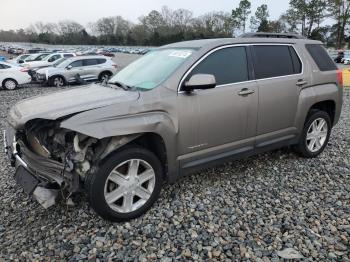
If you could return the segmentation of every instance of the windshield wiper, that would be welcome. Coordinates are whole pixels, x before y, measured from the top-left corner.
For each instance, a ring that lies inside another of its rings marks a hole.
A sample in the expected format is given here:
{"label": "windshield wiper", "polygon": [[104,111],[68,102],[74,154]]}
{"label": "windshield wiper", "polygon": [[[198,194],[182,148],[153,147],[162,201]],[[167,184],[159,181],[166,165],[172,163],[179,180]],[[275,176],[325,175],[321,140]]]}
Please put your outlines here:
{"label": "windshield wiper", "polygon": [[115,82],[107,82],[106,84],[114,85],[121,88],[126,91],[129,90],[130,90],[133,88],[129,86],[124,84],[124,83],[117,81],[113,81]]}

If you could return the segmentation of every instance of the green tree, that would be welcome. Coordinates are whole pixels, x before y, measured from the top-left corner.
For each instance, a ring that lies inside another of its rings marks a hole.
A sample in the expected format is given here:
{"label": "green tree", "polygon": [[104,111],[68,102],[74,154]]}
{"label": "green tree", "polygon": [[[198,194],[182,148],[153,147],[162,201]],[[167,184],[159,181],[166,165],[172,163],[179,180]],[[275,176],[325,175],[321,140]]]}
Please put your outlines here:
{"label": "green tree", "polygon": [[287,10],[286,17],[289,22],[290,26],[291,24],[290,30],[295,31],[300,30],[300,34],[310,37],[312,32],[315,28],[318,28],[326,16],[326,12],[327,0],[290,0],[290,9]]}
{"label": "green tree", "polygon": [[268,26],[269,22],[268,23],[269,14],[268,7],[266,4],[262,4],[264,5],[259,6],[256,11],[254,16],[251,17],[251,29],[255,31],[256,30],[260,32],[268,32],[269,30]]}
{"label": "green tree", "polygon": [[248,1],[250,0],[241,0],[238,7],[236,9],[232,10],[232,22],[234,27],[238,29],[241,29],[244,33],[246,30],[246,23],[251,12],[251,3]]}
{"label": "green tree", "polygon": [[338,48],[342,48],[344,43],[345,37],[345,31],[347,26],[348,26],[350,19],[350,0],[328,0],[328,10],[330,14],[330,17],[334,19],[336,22],[334,30],[335,35],[336,39],[336,47]]}

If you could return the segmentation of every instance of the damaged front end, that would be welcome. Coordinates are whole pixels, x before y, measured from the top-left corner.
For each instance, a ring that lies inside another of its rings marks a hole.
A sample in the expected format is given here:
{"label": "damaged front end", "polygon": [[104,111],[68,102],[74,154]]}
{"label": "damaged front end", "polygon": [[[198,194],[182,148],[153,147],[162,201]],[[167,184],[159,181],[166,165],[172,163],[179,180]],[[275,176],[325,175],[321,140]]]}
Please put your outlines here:
{"label": "damaged front end", "polygon": [[80,192],[83,188],[86,177],[97,169],[100,161],[117,149],[135,139],[139,135],[135,135],[98,139],[94,138],[69,130],[60,127],[60,121],[42,120],[34,120],[27,123],[24,129],[16,132],[12,129],[8,129],[4,134],[5,149],[12,162],[13,166],[16,166],[16,181],[23,187],[25,192],[33,195],[43,207],[47,208],[54,205],[58,196],[63,196],[68,203],[72,203],[70,198],[72,194]]}

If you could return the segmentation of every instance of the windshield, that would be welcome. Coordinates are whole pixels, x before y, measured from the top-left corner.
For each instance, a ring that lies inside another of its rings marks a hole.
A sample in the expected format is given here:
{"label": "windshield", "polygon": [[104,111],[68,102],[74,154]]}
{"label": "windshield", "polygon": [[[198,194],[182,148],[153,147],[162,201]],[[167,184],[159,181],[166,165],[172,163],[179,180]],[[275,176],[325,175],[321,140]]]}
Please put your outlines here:
{"label": "windshield", "polygon": [[66,58],[62,58],[58,60],[53,64],[53,67],[57,67],[65,61],[68,60]]}
{"label": "windshield", "polygon": [[39,55],[39,56],[35,58],[35,61],[41,61],[49,55],[50,54],[43,54]]}
{"label": "windshield", "polygon": [[24,60],[26,60],[30,61],[35,59],[38,55],[36,54],[32,55],[30,55]]}
{"label": "windshield", "polygon": [[135,87],[148,90],[152,89],[156,87],[169,77],[172,73],[194,53],[195,49],[160,49],[151,52],[139,59],[134,62],[125,68],[112,78],[109,82],[111,83],[116,82],[120,82],[128,86]]}

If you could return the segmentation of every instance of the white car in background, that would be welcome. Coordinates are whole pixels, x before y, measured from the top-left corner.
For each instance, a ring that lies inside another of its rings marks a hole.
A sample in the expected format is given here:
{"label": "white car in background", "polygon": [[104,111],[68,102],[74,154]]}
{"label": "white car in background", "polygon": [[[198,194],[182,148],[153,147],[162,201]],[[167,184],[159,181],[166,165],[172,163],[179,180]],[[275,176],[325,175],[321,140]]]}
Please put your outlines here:
{"label": "white car in background", "polygon": [[43,60],[39,61],[35,61],[27,62],[23,63],[23,66],[28,68],[31,70],[37,69],[40,68],[48,67],[54,64],[55,62],[56,61],[62,58],[68,58],[73,57],[76,55],[73,53],[53,53],[44,58]]}
{"label": "white car in background", "polygon": [[344,65],[349,65],[350,63],[350,56],[346,56],[342,59],[342,63],[346,64]]}
{"label": "white car in background", "polygon": [[4,89],[8,90],[12,90],[16,89],[18,85],[26,84],[31,82],[31,78],[29,74],[28,73],[28,69],[20,66],[4,62],[0,62],[0,84]]}
{"label": "white car in background", "polygon": [[14,64],[19,64],[24,63],[25,59],[26,59],[32,55],[30,54],[23,54],[21,55],[20,55],[16,57],[6,61],[9,63]]}
{"label": "white car in background", "polygon": [[23,60],[23,62],[41,61],[51,54],[51,53],[46,52],[48,53],[40,53],[32,54]]}

